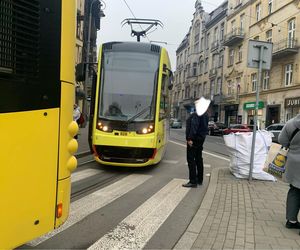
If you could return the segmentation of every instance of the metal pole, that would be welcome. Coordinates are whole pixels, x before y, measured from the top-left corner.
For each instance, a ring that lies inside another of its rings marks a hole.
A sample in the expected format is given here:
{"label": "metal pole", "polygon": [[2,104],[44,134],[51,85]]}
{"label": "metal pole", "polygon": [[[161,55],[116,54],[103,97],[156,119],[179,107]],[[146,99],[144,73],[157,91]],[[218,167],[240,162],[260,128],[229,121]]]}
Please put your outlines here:
{"label": "metal pole", "polygon": [[87,43],[86,57],[85,64],[86,62],[85,74],[84,93],[85,95],[83,105],[83,112],[86,116],[88,114],[87,105],[87,86],[89,82],[90,84],[89,73],[89,66],[90,60],[89,62],[90,56],[90,43],[91,31],[92,13],[92,8],[94,3],[98,1],[99,0],[93,0],[90,5],[89,12],[88,32]]}
{"label": "metal pole", "polygon": [[265,47],[264,45],[260,45],[262,46],[258,46],[260,51],[259,64],[258,76],[258,80],[256,88],[256,102],[255,109],[254,124],[252,140],[251,154],[250,161],[249,180],[250,181],[252,181],[252,176],[254,161],[255,145],[256,137],[256,133],[258,109],[259,99],[259,95],[261,80],[262,71],[263,61],[263,54]]}

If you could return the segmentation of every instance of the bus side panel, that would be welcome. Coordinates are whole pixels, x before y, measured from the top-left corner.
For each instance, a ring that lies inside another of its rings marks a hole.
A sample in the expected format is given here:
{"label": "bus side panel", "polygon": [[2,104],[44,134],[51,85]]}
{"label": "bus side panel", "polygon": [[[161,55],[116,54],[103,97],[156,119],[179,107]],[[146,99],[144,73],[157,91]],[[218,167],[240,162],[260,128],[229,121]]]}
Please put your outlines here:
{"label": "bus side panel", "polygon": [[76,30],[76,21],[75,23],[76,17],[75,15],[76,11],[76,1],[62,0],[62,9],[61,30],[61,73],[60,80],[74,84],[75,82],[75,58]]}
{"label": "bus side panel", "polygon": [[55,227],[60,226],[67,219],[69,212],[70,194],[71,182],[70,177],[71,171],[75,169],[77,165],[77,161],[73,154],[77,151],[78,145],[77,140],[73,139],[74,134],[79,130],[77,124],[71,124],[73,119],[73,105],[75,102],[75,69],[74,65],[75,59],[74,47],[75,43],[75,33],[76,29],[74,20],[76,20],[75,14],[76,12],[76,2],[74,1],[62,0],[61,37],[61,60],[60,77],[61,81],[60,126],[59,162],[58,175],[58,188],[56,205],[62,204],[62,217],[56,218]]}
{"label": "bus side panel", "polygon": [[70,193],[71,182],[70,177],[71,172],[76,168],[77,164],[77,160],[73,154],[77,151],[78,147],[77,140],[72,137],[78,131],[78,127],[77,123],[72,121],[72,113],[73,109],[70,108],[74,102],[74,85],[67,83],[62,82],[61,94],[62,92],[61,101],[60,125],[60,129],[59,160],[58,191],[57,204],[61,203],[63,207],[62,208],[62,216],[56,220],[55,227],[61,225],[67,218],[69,213]]}
{"label": "bus side panel", "polygon": [[[57,168],[57,162],[59,131],[59,108],[52,109],[0,114],[1,150],[0,164],[1,168],[0,195],[1,199],[0,214],[1,227],[0,232],[0,249],[13,248],[47,232],[54,227],[55,217],[56,192]],[[16,131],[11,134],[10,131]]]}

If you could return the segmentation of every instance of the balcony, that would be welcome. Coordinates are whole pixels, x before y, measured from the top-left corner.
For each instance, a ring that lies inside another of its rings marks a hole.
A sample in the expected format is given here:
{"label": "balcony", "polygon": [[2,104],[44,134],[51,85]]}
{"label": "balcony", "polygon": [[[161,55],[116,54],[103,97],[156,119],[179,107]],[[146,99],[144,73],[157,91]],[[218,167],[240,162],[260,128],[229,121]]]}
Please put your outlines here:
{"label": "balcony", "polygon": [[273,46],[273,51],[272,55],[273,59],[285,57],[290,55],[298,53],[298,49],[299,47],[296,39],[285,39],[278,42],[279,43],[274,43]]}
{"label": "balcony", "polygon": [[245,35],[243,30],[240,28],[236,28],[231,32],[227,34],[226,33],[225,39],[223,45],[226,46],[233,46],[240,43],[244,39]]}

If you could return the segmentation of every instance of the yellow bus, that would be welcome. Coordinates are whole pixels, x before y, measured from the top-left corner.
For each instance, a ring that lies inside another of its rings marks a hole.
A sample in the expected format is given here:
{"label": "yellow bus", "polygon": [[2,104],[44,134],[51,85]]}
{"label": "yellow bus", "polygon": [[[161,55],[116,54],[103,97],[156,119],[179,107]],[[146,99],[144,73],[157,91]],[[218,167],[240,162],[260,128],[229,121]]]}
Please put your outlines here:
{"label": "yellow bus", "polygon": [[0,187],[0,195],[1,199],[0,214],[1,227],[0,232],[0,249],[10,249],[21,245],[58,227],[67,219],[69,211],[71,182],[69,173],[77,167],[77,161],[73,155],[76,151],[78,146],[77,141],[73,138],[78,130],[77,124],[72,121],[73,106],[75,99],[75,54],[75,1],[63,0],[0,0],[0,119],[1,143],[0,164],[1,168]]}
{"label": "yellow bus", "polygon": [[97,161],[102,164],[118,166],[141,167],[149,165],[157,164],[163,157],[168,139],[169,123],[168,125],[170,107],[169,102],[169,91],[172,87],[172,72],[169,57],[166,49],[154,44],[149,43],[131,42],[109,42],[101,45],[98,60],[98,72],[97,83],[92,87],[90,121],[89,135],[90,145]]}

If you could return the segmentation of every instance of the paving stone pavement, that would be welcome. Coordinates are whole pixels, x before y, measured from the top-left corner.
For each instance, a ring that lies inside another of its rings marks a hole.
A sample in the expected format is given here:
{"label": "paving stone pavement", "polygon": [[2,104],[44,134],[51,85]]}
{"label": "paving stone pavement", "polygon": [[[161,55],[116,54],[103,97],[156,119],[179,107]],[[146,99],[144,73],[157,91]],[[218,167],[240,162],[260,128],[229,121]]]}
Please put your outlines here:
{"label": "paving stone pavement", "polygon": [[209,187],[201,205],[197,213],[184,234],[177,244],[174,249],[300,249],[300,239],[299,230],[285,228],[285,221],[286,197],[288,189],[288,184],[280,181],[275,182],[254,180],[252,181],[238,179],[231,174],[228,168],[215,168],[212,172]]}

